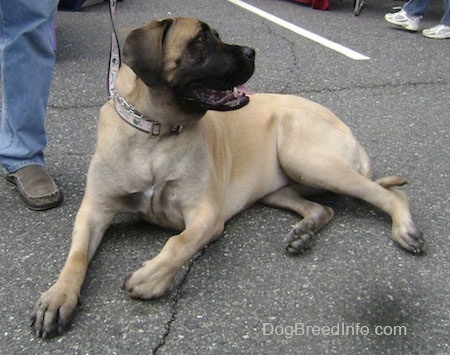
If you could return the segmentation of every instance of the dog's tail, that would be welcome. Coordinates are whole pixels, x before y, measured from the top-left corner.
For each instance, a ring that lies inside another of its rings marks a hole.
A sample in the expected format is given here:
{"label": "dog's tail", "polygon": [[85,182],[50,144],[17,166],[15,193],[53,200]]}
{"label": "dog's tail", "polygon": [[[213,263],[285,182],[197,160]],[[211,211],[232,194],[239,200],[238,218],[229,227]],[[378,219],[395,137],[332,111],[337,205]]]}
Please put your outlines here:
{"label": "dog's tail", "polygon": [[404,178],[400,176],[386,176],[388,177],[383,177],[376,180],[374,181],[383,187],[388,189],[393,187],[400,186],[407,184],[407,180]]}

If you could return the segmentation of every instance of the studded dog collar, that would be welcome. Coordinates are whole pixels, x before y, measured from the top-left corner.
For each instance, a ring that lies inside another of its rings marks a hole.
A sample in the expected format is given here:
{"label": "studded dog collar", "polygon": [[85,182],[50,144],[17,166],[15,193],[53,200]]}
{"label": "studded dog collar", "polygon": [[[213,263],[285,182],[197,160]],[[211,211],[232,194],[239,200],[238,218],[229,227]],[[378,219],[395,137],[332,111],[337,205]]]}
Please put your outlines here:
{"label": "studded dog collar", "polygon": [[[143,116],[134,106],[130,104],[120,95],[116,89],[113,89],[113,93],[112,97],[114,104],[116,110],[121,118],[131,125],[140,130],[150,134],[155,137],[160,135],[161,130],[161,123],[152,120],[148,118]],[[171,133],[178,133],[182,130],[182,125],[171,125]]]}

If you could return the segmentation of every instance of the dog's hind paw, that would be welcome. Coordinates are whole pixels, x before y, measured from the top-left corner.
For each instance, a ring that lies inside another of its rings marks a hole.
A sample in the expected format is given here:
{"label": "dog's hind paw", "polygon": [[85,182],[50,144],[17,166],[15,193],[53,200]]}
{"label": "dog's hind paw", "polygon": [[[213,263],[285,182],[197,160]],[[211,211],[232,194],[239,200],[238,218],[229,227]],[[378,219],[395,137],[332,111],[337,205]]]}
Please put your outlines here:
{"label": "dog's hind paw", "polygon": [[394,243],[409,252],[416,254],[421,254],[424,250],[425,242],[423,238],[423,233],[413,224],[404,226],[395,228],[394,227],[392,236]]}
{"label": "dog's hind paw", "polygon": [[296,230],[294,227],[284,239],[285,244],[285,248],[288,253],[293,254],[299,253],[305,250],[310,244],[315,233],[312,231]]}

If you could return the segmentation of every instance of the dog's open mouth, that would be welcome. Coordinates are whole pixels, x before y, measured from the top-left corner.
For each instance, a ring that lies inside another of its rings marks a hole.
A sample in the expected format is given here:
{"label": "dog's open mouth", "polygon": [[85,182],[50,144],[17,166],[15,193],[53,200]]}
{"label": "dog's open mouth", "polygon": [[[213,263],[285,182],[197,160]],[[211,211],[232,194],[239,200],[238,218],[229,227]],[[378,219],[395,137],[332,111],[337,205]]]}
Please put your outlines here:
{"label": "dog's open mouth", "polygon": [[219,90],[198,86],[194,87],[191,92],[194,98],[199,101],[204,108],[209,110],[224,111],[233,110],[238,109],[244,106],[249,102],[249,98],[247,95],[249,92],[242,86],[240,85],[231,90]]}

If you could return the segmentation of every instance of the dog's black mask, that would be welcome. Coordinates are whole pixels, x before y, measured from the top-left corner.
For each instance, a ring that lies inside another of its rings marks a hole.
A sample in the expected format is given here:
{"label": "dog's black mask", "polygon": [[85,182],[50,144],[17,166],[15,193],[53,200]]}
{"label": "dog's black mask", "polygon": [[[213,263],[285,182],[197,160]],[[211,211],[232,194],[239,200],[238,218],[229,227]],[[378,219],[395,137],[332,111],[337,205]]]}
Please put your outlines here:
{"label": "dog's black mask", "polygon": [[242,86],[253,74],[254,70],[255,51],[251,48],[243,46],[225,44],[220,39],[217,33],[209,28],[206,24],[202,24],[202,29],[186,48],[183,57],[185,63],[181,62],[172,84],[172,88],[181,106],[189,111],[198,112],[209,110],[227,111],[241,108],[248,103],[249,99]]}

